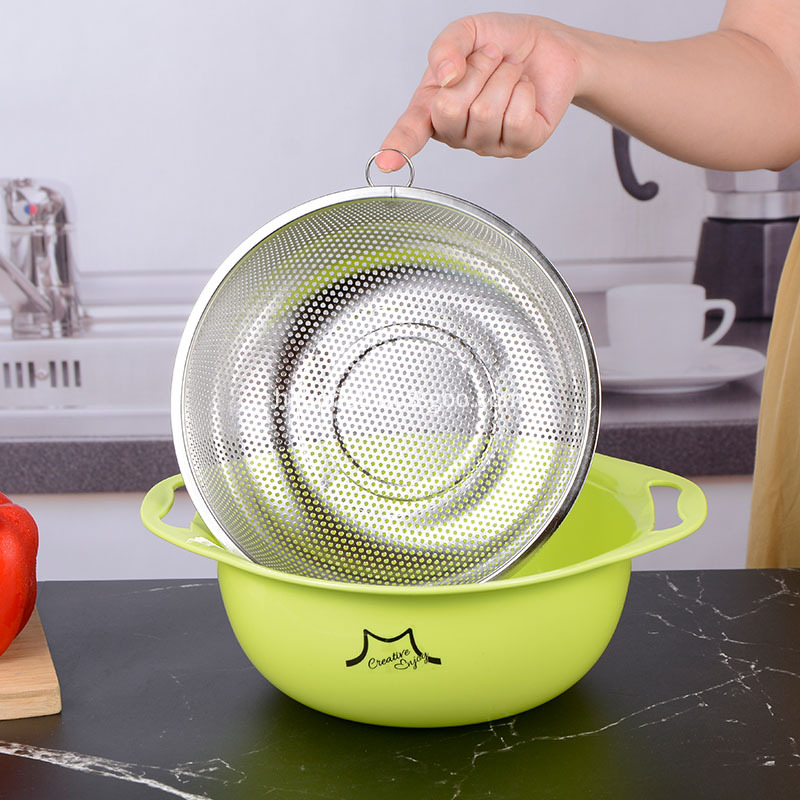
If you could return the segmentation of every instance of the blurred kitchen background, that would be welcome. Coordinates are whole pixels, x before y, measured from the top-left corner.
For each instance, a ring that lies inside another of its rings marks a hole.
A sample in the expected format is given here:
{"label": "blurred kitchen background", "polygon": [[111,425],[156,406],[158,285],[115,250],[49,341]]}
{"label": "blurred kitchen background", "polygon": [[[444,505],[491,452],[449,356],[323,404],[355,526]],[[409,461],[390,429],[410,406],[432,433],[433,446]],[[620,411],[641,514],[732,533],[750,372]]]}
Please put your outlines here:
{"label": "blurred kitchen background", "polygon": [[[23,4],[0,1],[0,178],[34,177],[61,190],[68,204],[80,302],[91,320],[81,351],[57,337],[49,343],[11,341],[9,308],[0,305],[0,459],[7,443],[44,439],[108,437],[123,439],[169,437],[168,400],[172,358],[186,314],[211,273],[238,243],[276,215],[313,197],[364,184],[364,165],[404,107],[423,72],[431,39],[452,19],[490,8],[462,0],[409,0],[402,4],[361,0],[275,2],[188,0],[70,0]],[[620,185],[609,125],[573,107],[548,145],[524,160],[486,159],[433,142],[414,158],[417,185],[460,196],[494,212],[521,230],[556,264],[595,320],[593,333],[602,340],[602,296],[610,285],[643,281],[691,281],[710,197],[705,171],[667,158],[633,140],[629,147],[635,176],[659,184],[658,194],[646,203],[632,198]],[[210,575],[214,566],[165,545],[146,532],[137,518],[141,492],[72,491],[17,494],[42,527],[41,578],[100,578]],[[638,0],[542,0],[536,3],[507,0],[501,10],[548,15],[572,24],[645,40],[694,35],[717,27],[723,0],[674,0],[669,4]],[[745,474],[701,479],[710,502],[709,535],[698,535],[692,550],[676,546],[635,563],[634,567],[702,568],[744,565],[744,540],[724,546],[724,536],[748,514],[750,479]],[[8,255],[14,232],[3,226],[0,253]]]}

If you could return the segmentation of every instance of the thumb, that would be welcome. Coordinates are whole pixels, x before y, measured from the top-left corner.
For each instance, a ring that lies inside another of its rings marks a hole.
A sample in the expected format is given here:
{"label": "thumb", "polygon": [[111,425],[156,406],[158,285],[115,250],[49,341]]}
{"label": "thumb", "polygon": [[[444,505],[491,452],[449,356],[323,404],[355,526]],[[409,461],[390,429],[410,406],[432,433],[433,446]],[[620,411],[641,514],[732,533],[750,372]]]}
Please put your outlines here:
{"label": "thumb", "polygon": [[440,87],[456,85],[466,73],[466,59],[475,50],[477,34],[475,22],[472,17],[464,17],[449,24],[437,37],[431,45],[428,55],[428,61],[431,72]]}

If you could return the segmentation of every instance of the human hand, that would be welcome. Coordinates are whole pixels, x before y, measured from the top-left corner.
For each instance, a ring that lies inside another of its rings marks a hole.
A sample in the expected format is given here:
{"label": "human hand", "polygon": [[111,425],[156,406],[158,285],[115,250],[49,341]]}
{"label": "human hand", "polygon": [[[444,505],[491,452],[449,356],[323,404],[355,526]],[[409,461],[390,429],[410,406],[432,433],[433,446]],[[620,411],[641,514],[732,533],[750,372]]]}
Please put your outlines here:
{"label": "human hand", "polygon": [[[462,18],[448,25],[434,41],[428,55],[428,67],[408,106],[383,142],[382,147],[397,149],[409,156],[416,154],[431,137],[455,148],[467,148],[481,155],[521,158],[527,155],[545,142],[559,123],[575,94],[580,74],[578,52],[567,27],[548,19],[526,15],[491,13]],[[384,152],[376,159],[377,167],[387,172],[399,169],[405,161],[396,153]]]}

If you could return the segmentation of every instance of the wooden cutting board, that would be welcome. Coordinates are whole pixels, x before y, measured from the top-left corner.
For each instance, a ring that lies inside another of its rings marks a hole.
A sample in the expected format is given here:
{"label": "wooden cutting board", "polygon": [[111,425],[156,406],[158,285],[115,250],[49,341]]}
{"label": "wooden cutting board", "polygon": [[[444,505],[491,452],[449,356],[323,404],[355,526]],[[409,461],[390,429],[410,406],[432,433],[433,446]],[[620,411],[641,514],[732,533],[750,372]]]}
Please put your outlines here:
{"label": "wooden cutting board", "polygon": [[59,683],[39,615],[35,608],[27,625],[0,657],[0,720],[24,718],[54,714],[61,712],[61,697]]}

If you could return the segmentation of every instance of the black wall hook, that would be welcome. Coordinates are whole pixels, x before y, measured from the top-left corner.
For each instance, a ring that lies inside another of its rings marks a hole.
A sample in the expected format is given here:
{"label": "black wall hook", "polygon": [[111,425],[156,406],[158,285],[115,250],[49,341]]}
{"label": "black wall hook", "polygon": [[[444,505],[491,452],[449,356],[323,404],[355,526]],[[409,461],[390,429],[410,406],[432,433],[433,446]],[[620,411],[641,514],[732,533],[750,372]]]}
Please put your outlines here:
{"label": "black wall hook", "polygon": [[642,201],[650,200],[656,196],[659,190],[658,184],[652,180],[645,183],[640,183],[635,176],[630,156],[630,135],[613,126],[612,130],[614,157],[620,180],[626,191],[635,198]]}

